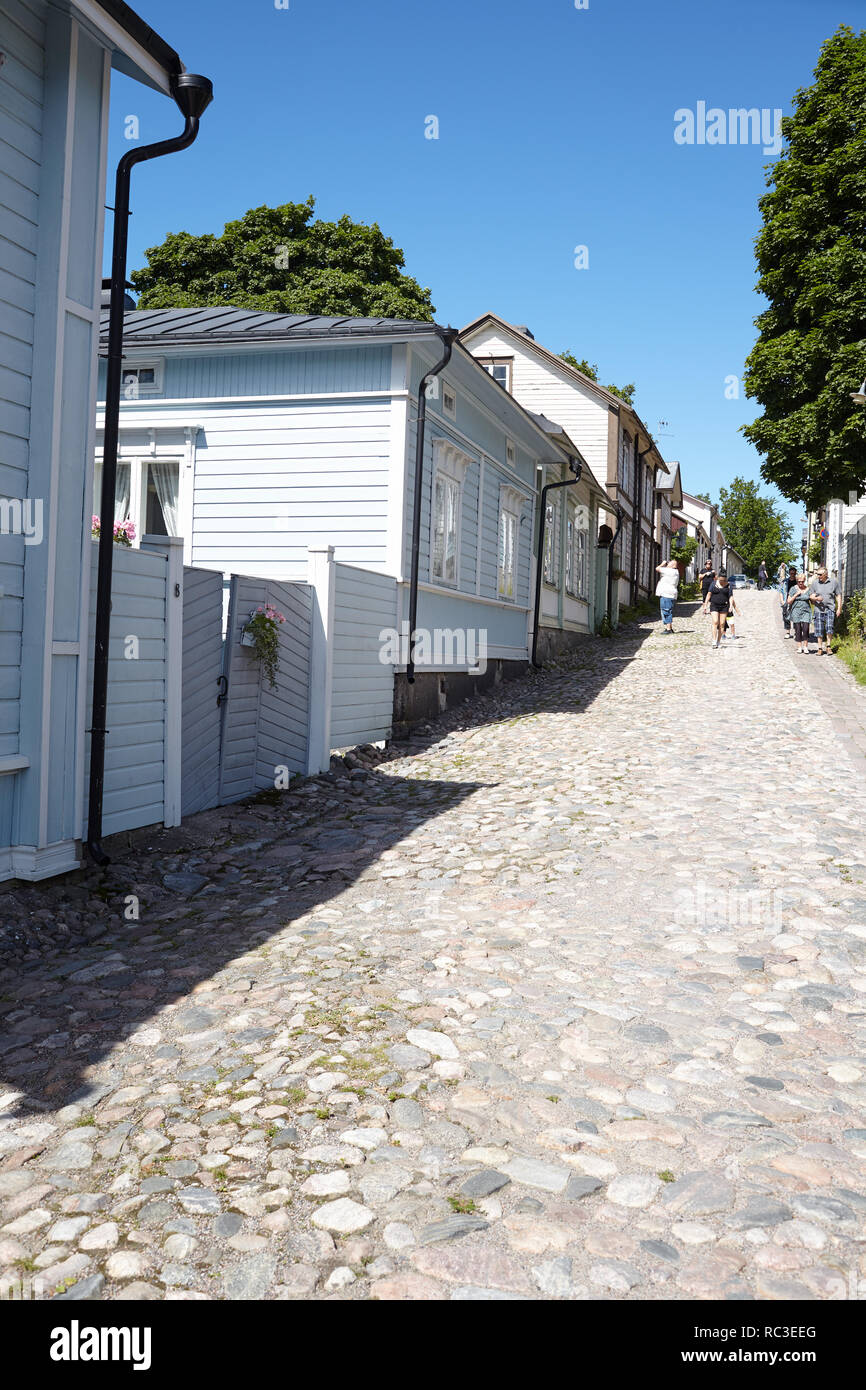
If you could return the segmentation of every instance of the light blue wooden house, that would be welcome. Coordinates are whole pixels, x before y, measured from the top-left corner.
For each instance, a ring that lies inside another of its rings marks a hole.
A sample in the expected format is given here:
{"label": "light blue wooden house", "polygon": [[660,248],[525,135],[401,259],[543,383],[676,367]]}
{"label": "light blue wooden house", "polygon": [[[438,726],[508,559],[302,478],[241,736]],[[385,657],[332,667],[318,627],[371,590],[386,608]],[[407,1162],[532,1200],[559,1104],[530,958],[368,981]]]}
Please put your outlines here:
{"label": "light blue wooden house", "polygon": [[[422,377],[443,357],[442,339],[432,323],[282,315],[227,308],[130,311],[126,316],[116,519],[132,519],[138,532],[181,536],[185,564],[282,580],[306,577],[309,547],[332,547],[337,561],[395,578],[395,601],[375,614],[381,630],[407,633],[418,397]],[[410,688],[405,679],[405,647],[395,649],[395,707],[399,721],[433,713],[479,684],[525,670],[531,643],[539,479],[568,474],[570,443],[555,426],[528,412],[458,343],[446,367],[427,390],[417,627],[430,638],[417,659],[417,679]],[[357,688],[362,671],[346,668],[340,678]],[[594,539],[597,516],[586,514],[582,525]],[[480,656],[487,659],[483,675],[472,675]],[[358,585],[359,620],[367,601]]]}
{"label": "light blue wooden house", "polygon": [[92,469],[110,83],[112,67],[168,94],[182,66],[179,56],[125,4],[107,0],[0,0],[0,48],[4,54],[0,87],[0,675],[0,878],[37,879],[75,867],[82,832],[85,746]]}

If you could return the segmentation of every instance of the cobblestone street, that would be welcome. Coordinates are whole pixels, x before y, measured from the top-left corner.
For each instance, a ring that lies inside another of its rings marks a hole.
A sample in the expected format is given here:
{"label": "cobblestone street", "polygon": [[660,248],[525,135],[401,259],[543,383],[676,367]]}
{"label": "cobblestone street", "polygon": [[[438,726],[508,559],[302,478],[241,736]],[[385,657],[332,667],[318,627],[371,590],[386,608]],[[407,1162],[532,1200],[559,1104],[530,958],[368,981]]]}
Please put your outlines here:
{"label": "cobblestone street", "polygon": [[374,767],[313,780],[245,807],[219,807],[172,835],[144,837],[104,875],[89,870],[56,935],[57,885],[15,890],[29,923],[0,979],[0,1279],[36,1281],[69,1299],[839,1299],[866,1296],[866,803],[861,743],[866,695],[835,663],[791,656],[772,593],[740,595],[742,639],[715,651],[696,605],[680,605],[672,638],[650,619],[581,648],[571,664],[520,681],[457,711]]}

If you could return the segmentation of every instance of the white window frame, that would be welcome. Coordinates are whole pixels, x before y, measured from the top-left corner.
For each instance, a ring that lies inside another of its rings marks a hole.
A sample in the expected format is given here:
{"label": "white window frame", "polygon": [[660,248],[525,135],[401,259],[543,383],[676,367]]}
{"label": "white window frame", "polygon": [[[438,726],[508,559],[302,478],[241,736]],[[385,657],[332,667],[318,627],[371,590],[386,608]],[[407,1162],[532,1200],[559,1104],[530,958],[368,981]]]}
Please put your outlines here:
{"label": "white window frame", "polygon": [[[525,496],[512,487],[501,486],[500,491],[497,539],[497,591],[498,597],[510,602],[516,602],[518,575],[518,561],[520,530],[520,516]],[[502,565],[503,522],[507,526],[510,521],[512,529],[511,561],[510,570],[511,587],[509,592],[507,584],[507,574]],[[505,574],[506,582],[502,582]]]}
{"label": "white window frame", "polygon": [[[458,590],[460,585],[462,546],[463,494],[466,474],[473,460],[446,439],[435,439],[433,443],[433,464],[430,499],[429,540],[429,582],[450,590]],[[434,538],[436,489],[439,479],[444,479],[457,487],[457,503],[455,511],[455,577],[453,581],[435,573]]]}
{"label": "white window frame", "polygon": [[[133,400],[148,396],[159,395],[163,393],[164,366],[164,358],[142,361],[131,361],[123,363],[121,375],[121,400]],[[127,390],[129,384],[127,380],[128,376],[134,373],[139,373],[143,370],[154,370],[154,379],[153,383],[142,384],[136,380],[136,389],[132,391]]]}
{"label": "white window frame", "polygon": [[545,505],[544,549],[543,556],[543,582],[556,588],[557,582],[556,571],[556,529],[558,521],[557,505],[554,501],[548,500]]}
{"label": "white window frame", "polygon": [[[178,471],[178,501],[179,523],[182,527],[183,510],[182,503],[182,492],[184,481],[184,459],[181,451],[177,450],[163,455],[153,455],[141,453],[127,455],[119,454],[117,462],[119,467],[130,467],[130,503],[127,516],[115,520],[130,520],[135,528],[134,548],[138,547],[143,534],[147,534],[145,525],[147,504],[147,467],[154,463],[176,463]],[[102,457],[100,453],[95,459],[93,514],[98,515],[101,502],[100,491]]]}
{"label": "white window frame", "polygon": [[504,367],[506,372],[506,379],[504,383],[499,383],[511,394],[513,375],[513,358],[492,357],[484,361],[482,364],[491,376],[494,376],[494,368],[499,367]]}
{"label": "white window frame", "polygon": [[575,518],[575,541],[574,570],[575,596],[586,603],[589,598],[589,561],[588,530],[577,525],[577,521]]}
{"label": "white window frame", "polygon": [[[455,388],[448,382],[443,379],[442,386],[442,395],[441,399],[443,415],[453,420],[456,420],[456,404],[457,398]],[[450,396],[451,405],[447,404]]]}
{"label": "white window frame", "polygon": [[620,437],[620,451],[618,474],[619,487],[630,497],[632,488],[633,441],[624,429]]}

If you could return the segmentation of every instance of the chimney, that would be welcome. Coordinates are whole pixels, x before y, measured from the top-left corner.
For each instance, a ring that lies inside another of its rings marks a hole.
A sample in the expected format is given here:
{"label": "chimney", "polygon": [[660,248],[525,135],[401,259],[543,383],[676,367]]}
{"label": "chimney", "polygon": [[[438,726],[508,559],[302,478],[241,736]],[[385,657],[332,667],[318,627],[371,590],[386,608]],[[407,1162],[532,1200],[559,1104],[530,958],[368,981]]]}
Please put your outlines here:
{"label": "chimney", "polygon": [[535,341],[534,336],[527,326],[523,325],[515,325],[516,331]]}

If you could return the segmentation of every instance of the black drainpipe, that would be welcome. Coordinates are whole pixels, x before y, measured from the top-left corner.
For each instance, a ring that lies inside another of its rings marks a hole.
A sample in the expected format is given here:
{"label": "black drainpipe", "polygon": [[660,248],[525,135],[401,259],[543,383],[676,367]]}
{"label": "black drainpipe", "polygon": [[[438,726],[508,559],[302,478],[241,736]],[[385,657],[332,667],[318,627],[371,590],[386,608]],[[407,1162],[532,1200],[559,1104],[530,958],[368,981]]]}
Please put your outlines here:
{"label": "black drainpipe", "polygon": [[[540,668],[541,664],[537,658],[537,646],[538,642],[543,574],[544,547],[546,524],[546,498],[549,491],[576,484],[582,475],[582,464],[571,457],[569,463],[573,476],[565,480],[545,485],[542,489],[540,503],[540,518],[536,577],[532,650],[531,660],[533,667]],[[551,465],[541,464],[542,469]]]}
{"label": "black drainpipe", "polygon": [[[407,682],[413,684],[415,680],[415,652],[419,574],[423,469],[426,417],[426,391],[428,383],[439,375],[450,361],[454,341],[458,336],[459,330],[450,327],[443,330],[435,329],[443,344],[444,351],[441,360],[422,377],[419,387],[416,432],[415,468],[409,612],[410,645],[406,669]],[[430,542],[432,547],[432,528]]]}
{"label": "black drainpipe", "polygon": [[609,544],[608,552],[609,556],[607,578],[607,615],[608,623],[612,625],[612,593],[613,571],[613,558],[615,547],[620,535],[624,513],[622,506],[618,504],[616,506],[617,526]]}
{"label": "black drainpipe", "polygon": [[118,448],[130,188],[132,168],[139,163],[183,150],[193,143],[198,133],[199,119],[212,100],[212,84],[208,78],[184,72],[171,80],[172,95],[186,121],[182,135],[129,151],[119,161],[116,172],[106,388],[94,650],[87,841],[87,853],[99,866],[110,862],[101,844],[105,749],[113,545],[114,498]]}

